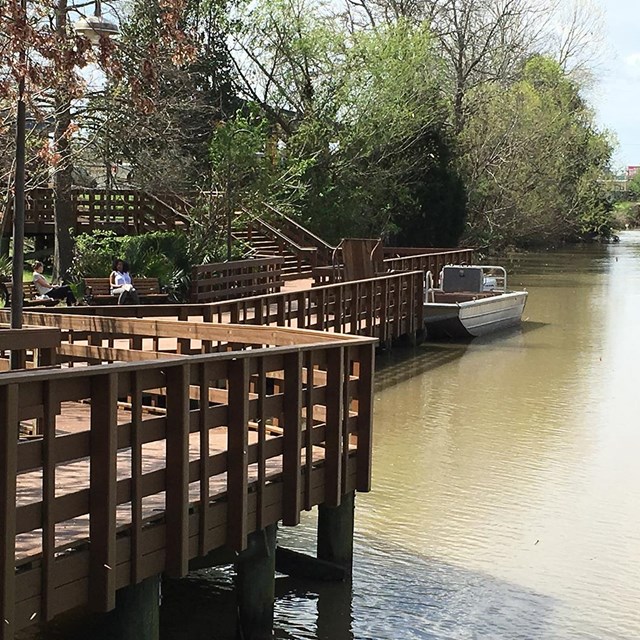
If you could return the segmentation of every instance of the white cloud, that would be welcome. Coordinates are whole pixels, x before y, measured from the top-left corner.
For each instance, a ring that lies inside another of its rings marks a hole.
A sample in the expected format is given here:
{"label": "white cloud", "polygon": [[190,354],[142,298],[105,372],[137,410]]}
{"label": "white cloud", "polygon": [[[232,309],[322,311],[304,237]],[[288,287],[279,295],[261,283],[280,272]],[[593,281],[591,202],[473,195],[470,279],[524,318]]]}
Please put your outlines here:
{"label": "white cloud", "polygon": [[635,52],[625,56],[624,61],[625,65],[634,69],[640,69],[640,52]]}

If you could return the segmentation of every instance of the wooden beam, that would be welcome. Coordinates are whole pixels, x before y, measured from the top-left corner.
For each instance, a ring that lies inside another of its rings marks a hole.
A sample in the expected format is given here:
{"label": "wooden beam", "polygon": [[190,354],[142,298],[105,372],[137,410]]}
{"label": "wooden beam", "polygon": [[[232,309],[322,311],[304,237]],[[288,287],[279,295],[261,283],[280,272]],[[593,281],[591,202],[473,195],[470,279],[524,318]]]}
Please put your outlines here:
{"label": "wooden beam", "polygon": [[118,361],[129,362],[152,360],[171,359],[178,359],[186,357],[178,354],[139,350],[112,348],[87,345],[71,344],[63,343],[58,348],[58,354],[65,356],[93,359],[108,362]]}
{"label": "wooden beam", "polygon": [[248,505],[248,429],[249,407],[249,371],[247,359],[238,359],[230,361],[228,378],[229,392],[228,416],[227,491],[228,501],[227,505],[228,545],[238,552],[246,548],[248,531],[247,515]]}
{"label": "wooden beam", "polygon": [[285,355],[284,406],[283,484],[284,483],[283,525],[294,526],[299,524],[301,507],[301,447],[302,441],[301,428],[302,406],[302,352],[298,352]]}
{"label": "wooden beam", "polygon": [[186,364],[168,369],[166,376],[167,396],[166,485],[166,516],[167,528],[166,555],[166,571],[170,577],[183,577],[188,571],[188,550],[189,530],[188,521],[189,499],[189,399],[190,367]]}

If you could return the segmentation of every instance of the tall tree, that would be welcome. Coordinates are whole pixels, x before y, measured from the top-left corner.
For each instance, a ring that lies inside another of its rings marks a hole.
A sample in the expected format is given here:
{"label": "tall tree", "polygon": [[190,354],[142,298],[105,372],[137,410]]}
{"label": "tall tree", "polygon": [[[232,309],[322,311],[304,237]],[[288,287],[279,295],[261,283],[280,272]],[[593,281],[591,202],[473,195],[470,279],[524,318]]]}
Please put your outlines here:
{"label": "tall tree", "polygon": [[[441,90],[442,68],[427,26],[401,21],[371,30],[350,30],[330,13],[330,7],[297,0],[268,0],[258,3],[236,40],[236,63],[240,84],[246,98],[258,104],[277,127],[286,149],[282,156],[306,161],[305,184],[299,207],[308,223],[332,241],[346,235],[394,234],[409,212],[419,218],[436,214],[424,194],[422,178],[437,166],[443,174],[453,172],[450,153],[445,150],[450,140],[445,128],[448,112]],[[441,214],[462,217],[462,205]],[[412,237],[414,242],[424,242],[428,225],[422,226],[426,233]]]}
{"label": "tall tree", "polygon": [[513,244],[521,246],[551,244],[587,236],[606,235],[610,232],[609,206],[599,182],[610,158],[611,148],[606,135],[597,130],[592,113],[581,96],[578,87],[552,59],[534,55],[523,67],[520,79],[508,88],[495,86],[479,88],[482,96],[474,96],[480,106],[470,118],[461,137],[466,151],[463,160],[470,193],[468,240],[472,242],[494,246]]}
{"label": "tall tree", "polygon": [[167,46],[162,37],[167,20],[165,4],[159,0],[133,0],[123,25],[117,57],[121,74],[111,80],[103,105],[102,119],[98,121],[96,143],[114,162],[125,163],[131,167],[130,178],[136,185],[162,192],[173,191],[193,191],[196,187],[208,188],[211,177],[208,146],[217,122],[234,112],[237,107],[230,77],[230,61],[226,44],[228,14],[226,0],[203,0],[185,3],[176,27],[182,30],[187,39],[177,46]]}

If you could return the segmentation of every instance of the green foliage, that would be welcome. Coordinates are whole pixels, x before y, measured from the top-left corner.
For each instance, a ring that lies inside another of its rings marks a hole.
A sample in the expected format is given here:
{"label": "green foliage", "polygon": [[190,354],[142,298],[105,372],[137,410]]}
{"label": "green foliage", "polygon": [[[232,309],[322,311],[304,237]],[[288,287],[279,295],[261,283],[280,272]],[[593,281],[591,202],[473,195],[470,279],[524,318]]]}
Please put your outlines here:
{"label": "green foliage", "polygon": [[0,255],[0,280],[10,279],[12,275],[12,258],[7,255]]}
{"label": "green foliage", "polygon": [[291,202],[299,199],[306,188],[302,177],[310,162],[302,158],[286,158],[278,153],[277,130],[259,110],[247,108],[226,121],[218,124],[211,139],[209,153],[215,185],[226,198],[219,204],[230,207],[235,211],[241,208],[254,210],[266,202],[284,211],[291,211]]}
{"label": "green foliage", "polygon": [[614,228],[618,229],[631,228],[636,228],[640,226],[640,205],[636,202],[619,202],[614,205],[613,217],[614,219]]}
{"label": "green foliage", "polygon": [[636,173],[627,183],[627,189],[631,196],[636,200],[640,200],[640,173]]}
{"label": "green foliage", "polygon": [[[554,60],[531,52],[541,50],[531,32],[532,20],[545,15],[523,3],[502,7],[492,2],[444,3],[431,19],[405,19],[403,10],[383,10],[384,3],[366,3],[342,15],[331,2],[307,0],[259,0],[230,5],[223,0],[187,5],[184,28],[194,35],[195,58],[177,61],[171,52],[158,49],[159,12],[166,10],[154,0],[133,0],[117,54],[122,73],[109,88],[116,103],[98,134],[105,152],[132,164],[134,181],[150,188],[205,192],[192,211],[187,245],[176,251],[193,263],[225,259],[226,222],[230,214],[236,225],[245,211],[259,215],[267,202],[293,216],[332,243],[345,236],[379,236],[404,245],[455,245],[461,238],[474,245],[526,246],[610,235],[613,216],[601,180],[612,152],[609,137],[595,127],[594,117],[575,80]],[[112,239],[104,238],[106,253],[130,254],[137,270],[171,280],[170,274],[188,273],[157,239],[111,249]],[[104,268],[98,255],[83,268]],[[369,8],[371,25],[356,22]],[[89,256],[95,250],[87,240],[80,253]]]}
{"label": "green foliage", "polygon": [[[158,278],[162,286],[178,300],[185,300],[188,295],[190,280],[191,266],[208,260],[212,256],[197,254],[200,248],[195,241],[196,236],[179,232],[155,232],[132,236],[117,236],[111,231],[102,231],[77,236],[71,277],[77,282],[86,277],[106,277],[111,273],[113,260],[120,257],[129,263],[132,276]],[[215,257],[219,257],[222,253],[221,247]]]}
{"label": "green foliage", "polygon": [[[462,229],[465,198],[453,160],[453,141],[446,131],[449,110],[442,92],[442,63],[426,24],[418,25],[403,21],[381,26],[373,31],[345,32],[338,21],[327,20],[324,6],[302,1],[298,3],[264,0],[258,3],[244,34],[262,54],[260,61],[255,60],[257,69],[272,68],[262,108],[279,140],[269,170],[280,176],[287,173],[295,178],[295,188],[278,189],[303,222],[332,243],[345,236],[393,236],[403,232],[414,243],[455,243]],[[273,105],[281,106],[277,113],[273,113]],[[439,194],[434,199],[431,187]]]}
{"label": "green foliage", "polygon": [[464,150],[463,165],[469,196],[469,219],[467,241],[476,244],[497,246],[511,244],[520,246],[543,245],[582,238],[607,237],[611,231],[611,206],[598,179],[603,177],[611,152],[607,137],[595,128],[593,115],[581,98],[578,87],[567,77],[556,63],[539,55],[526,62],[518,81],[506,87],[495,85],[481,88],[473,94],[476,109],[468,119],[460,138]]}

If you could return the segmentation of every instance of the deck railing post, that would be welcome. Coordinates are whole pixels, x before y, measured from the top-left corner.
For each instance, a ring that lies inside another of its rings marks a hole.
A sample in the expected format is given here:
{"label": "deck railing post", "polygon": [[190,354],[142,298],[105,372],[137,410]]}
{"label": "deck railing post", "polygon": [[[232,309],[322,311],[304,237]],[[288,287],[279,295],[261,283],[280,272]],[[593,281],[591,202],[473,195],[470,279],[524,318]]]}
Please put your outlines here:
{"label": "deck railing post", "polygon": [[357,455],[356,490],[363,492],[371,491],[371,470],[373,443],[372,435],[373,415],[373,378],[375,355],[375,344],[368,344],[358,348],[358,366],[357,405],[358,409],[357,424]]}
{"label": "deck railing post", "polygon": [[344,368],[344,351],[342,347],[330,349],[327,353],[326,411],[325,440],[325,503],[331,506],[339,506],[341,498],[342,475],[343,471],[341,451],[342,437],[342,430],[343,392],[344,388],[343,381],[345,373]]}
{"label": "deck railing post", "polygon": [[236,551],[240,551],[246,548],[248,531],[247,515],[248,507],[248,431],[249,409],[249,370],[247,358],[240,358],[229,361],[228,388],[227,482],[227,535],[228,545]]}
{"label": "deck railing post", "polygon": [[188,541],[189,535],[188,520],[189,498],[189,404],[190,366],[186,364],[181,366],[168,368],[166,374],[167,405],[166,432],[166,519],[167,526],[166,541],[166,572],[171,577],[182,577],[188,572]]}
{"label": "deck railing post", "polygon": [[302,352],[298,351],[285,356],[284,371],[284,400],[283,489],[284,498],[283,511],[283,524],[289,526],[299,525],[301,505],[301,446],[302,442],[301,421],[302,395]]}
{"label": "deck railing post", "polygon": [[91,420],[90,498],[89,512],[90,518],[90,603],[94,611],[109,611],[115,607],[116,578],[116,488],[117,466],[117,374],[110,373],[105,375],[94,376],[91,381]]}
{"label": "deck railing post", "polygon": [[18,385],[13,384],[0,387],[0,477],[0,640],[12,640],[16,629],[15,612],[15,546],[16,524],[16,485],[19,418],[18,413]]}

